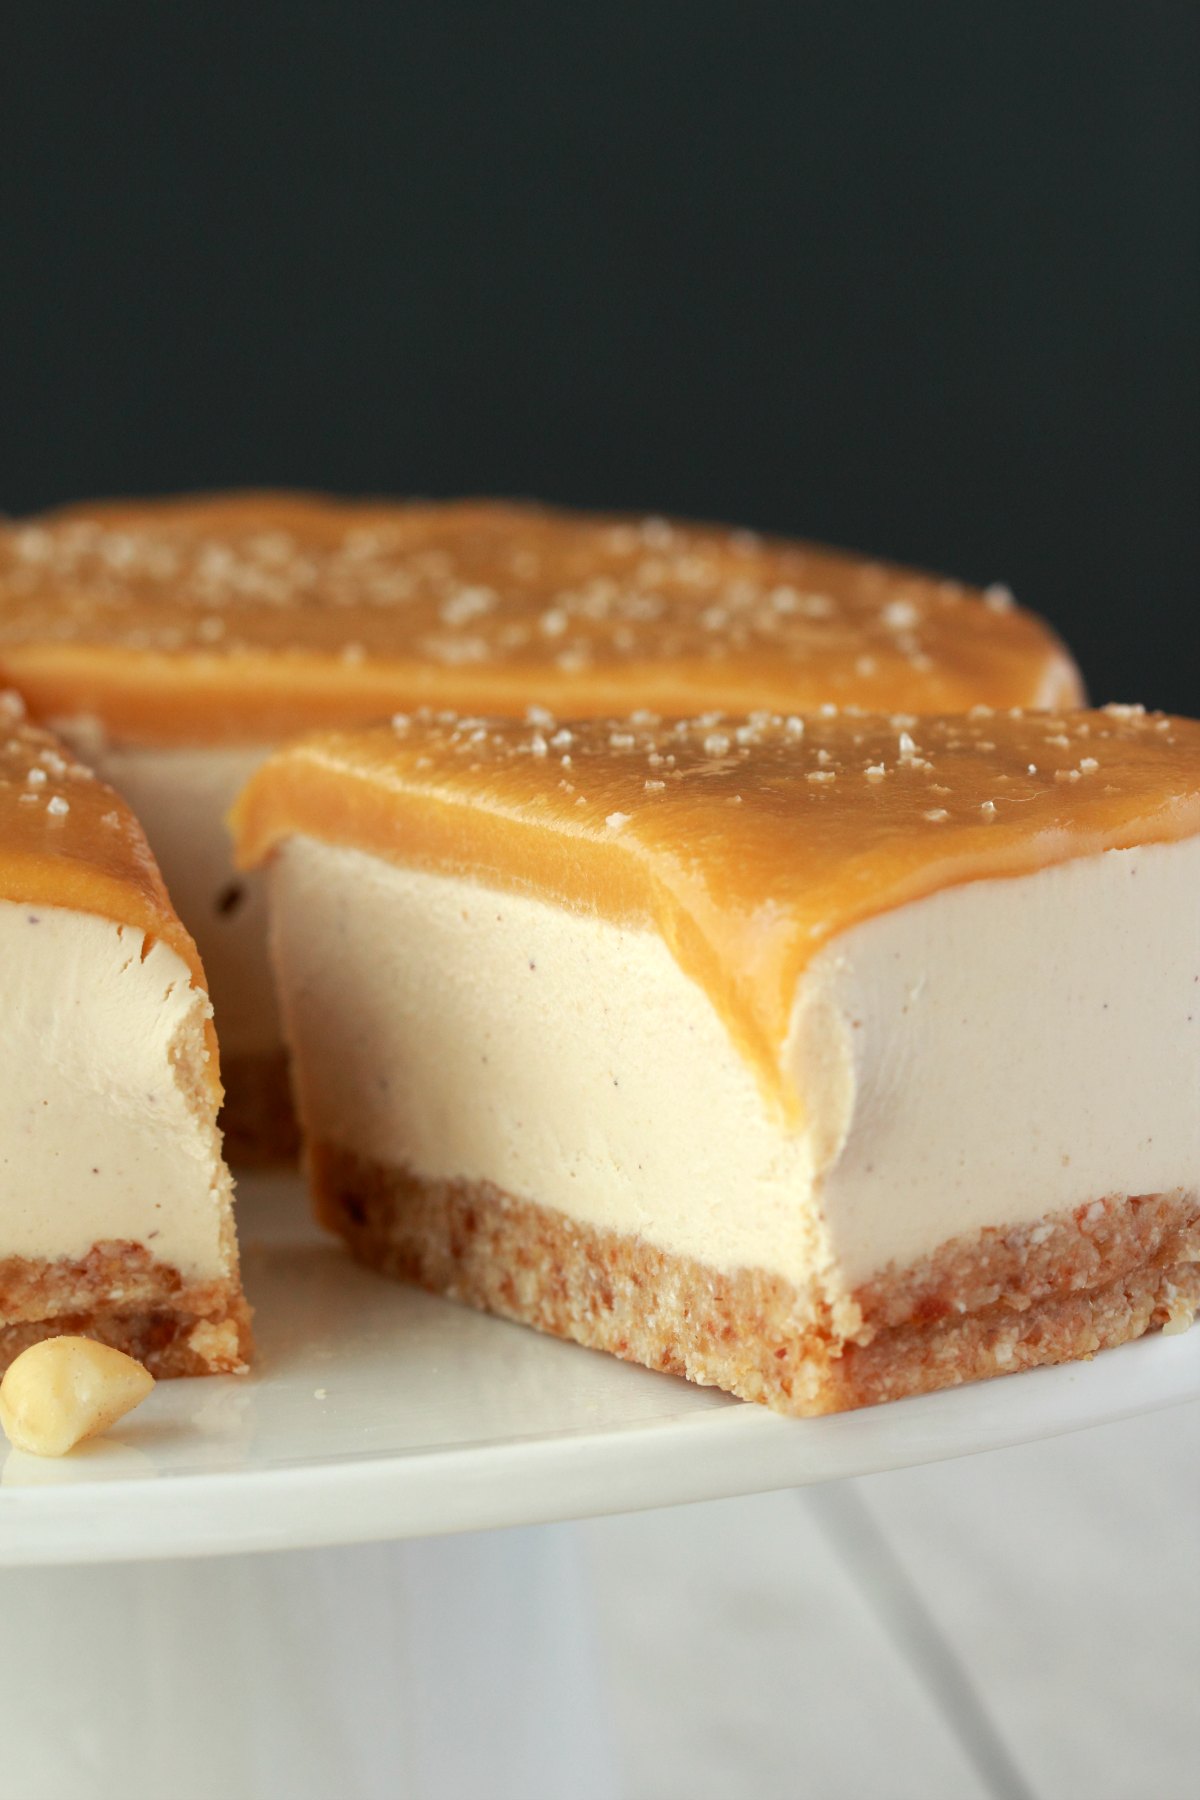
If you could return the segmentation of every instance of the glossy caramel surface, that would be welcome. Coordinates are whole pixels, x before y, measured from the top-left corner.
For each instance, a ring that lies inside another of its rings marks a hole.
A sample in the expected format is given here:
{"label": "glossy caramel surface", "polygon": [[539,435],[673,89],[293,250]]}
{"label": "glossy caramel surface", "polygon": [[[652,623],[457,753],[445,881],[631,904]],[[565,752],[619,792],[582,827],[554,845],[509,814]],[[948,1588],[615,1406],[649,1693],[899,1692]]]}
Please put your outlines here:
{"label": "glossy caramel surface", "polygon": [[186,962],[198,987],[206,986],[195,945],[174,911],[140,826],[126,804],[72,755],[55,736],[29,723],[16,694],[0,692],[0,900],[89,912],[142,931],[149,939],[165,941]]}
{"label": "glossy caramel surface", "polygon": [[125,742],[268,742],[294,731],[367,722],[422,704],[519,717],[532,701],[574,717],[604,716],[642,706],[676,717],[710,708],[802,710],[828,702],[926,712],[990,705],[1075,704],[1081,696],[1076,669],[1052,632],[1007,597],[810,545],[654,518],[631,520],[499,503],[363,504],[284,494],[249,494],[76,508],[0,529],[0,669],[44,719],[92,715]]}
{"label": "glossy caramel surface", "polygon": [[671,724],[646,716],[565,725],[536,710],[526,723],[493,723],[448,714],[401,717],[389,728],[315,736],[275,754],[252,780],[234,813],[240,860],[260,864],[283,839],[298,834],[513,890],[659,931],[686,972],[699,982],[765,1083],[789,1106],[782,1057],[798,980],[811,956],[839,933],[869,917],[966,881],[1022,875],[1064,860],[1200,833],[1200,724],[1121,708],[1079,713],[857,714],[828,709],[819,716],[700,717]]}

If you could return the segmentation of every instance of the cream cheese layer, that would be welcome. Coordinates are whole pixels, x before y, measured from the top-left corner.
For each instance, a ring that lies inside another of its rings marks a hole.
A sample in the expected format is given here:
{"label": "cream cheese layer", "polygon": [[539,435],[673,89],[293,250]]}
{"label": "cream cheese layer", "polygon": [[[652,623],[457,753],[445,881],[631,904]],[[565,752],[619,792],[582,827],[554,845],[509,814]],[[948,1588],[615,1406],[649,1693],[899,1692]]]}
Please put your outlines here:
{"label": "cream cheese layer", "polygon": [[798,1086],[812,1098],[813,1130],[821,1135],[819,1201],[850,1285],[890,1264],[902,1269],[953,1236],[1033,1221],[1103,1199],[1200,1188],[1200,837],[1063,862],[1021,878],[984,880],[949,889],[856,926],[819,953],[799,989],[789,1046]]}
{"label": "cream cheese layer", "polygon": [[284,846],[269,868],[273,949],[305,1136],[432,1179],[484,1181],[578,1219],[704,1258],[722,1268],[776,1264],[806,1272],[819,1254],[806,1201],[814,1181],[808,1141],[783,1132],[768,1112],[755,1076],[699,987],[685,977],[659,936],[460,879],[391,865],[359,852],[296,837]]}
{"label": "cream cheese layer", "polygon": [[802,1105],[796,1120],[774,1107],[702,985],[685,973],[659,933],[550,901],[296,836],[281,844],[271,866],[274,951],[308,1136],[430,1179],[477,1181],[727,1271],[749,1266],[836,1294],[986,1225],[1017,1225],[1106,1196],[1200,1187],[1200,846],[1196,838],[1075,858],[1022,876],[968,882],[914,900],[842,930],[807,963],[794,993],[786,1056]]}
{"label": "cream cheese layer", "polygon": [[222,1250],[222,1221],[228,1195],[206,1074],[210,1004],[179,954],[163,942],[96,914],[0,899],[0,968],[3,972],[5,1018],[0,1040],[0,1258],[82,1259],[98,1241],[138,1243],[189,1281],[233,1275],[232,1251]]}
{"label": "cream cheese layer", "polygon": [[240,790],[270,752],[270,746],[155,748],[113,743],[96,719],[78,718],[55,721],[55,729],[98,774],[120,792],[138,816],[169,889],[172,902],[199,949],[211,994],[224,1057],[264,1055],[279,1049],[281,1041],[278,1011],[268,962],[265,891],[257,874],[235,872],[227,816]]}

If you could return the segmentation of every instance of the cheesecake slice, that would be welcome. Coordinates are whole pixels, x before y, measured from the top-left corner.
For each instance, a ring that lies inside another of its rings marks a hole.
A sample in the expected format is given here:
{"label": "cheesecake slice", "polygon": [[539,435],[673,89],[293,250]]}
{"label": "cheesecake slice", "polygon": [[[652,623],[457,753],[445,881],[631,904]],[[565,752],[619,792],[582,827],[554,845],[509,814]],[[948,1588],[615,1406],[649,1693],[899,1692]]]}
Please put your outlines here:
{"label": "cheesecake slice", "polygon": [[19,699],[0,694],[0,990],[5,998],[0,1048],[0,1368],[38,1339],[65,1334],[88,1336],[135,1356],[157,1376],[239,1371],[250,1350],[249,1317],[239,1280],[231,1188],[216,1121],[221,1095],[211,1009],[196,948],[174,911],[139,826],[124,803],[48,733],[26,724]]}
{"label": "cheesecake slice", "polygon": [[261,768],[236,809],[242,862],[268,866],[276,964],[318,1212],[365,1263],[500,1314],[795,1414],[829,1412],[1072,1357],[1192,1319],[1200,1275],[1200,725],[1136,711],[870,716],[826,714],[523,725],[428,714],[368,732],[320,735],[287,748]]}
{"label": "cheesecake slice", "polygon": [[1062,646],[1040,621],[991,593],[819,548],[709,527],[599,517],[502,504],[349,504],[305,496],[250,495],[76,508],[0,531],[0,670],[135,807],[209,972],[230,1093],[225,1126],[233,1155],[285,1153],[291,1127],[279,1026],[266,958],[264,901],[254,882],[234,875],[223,817],[240,786],[271,748],[294,732],[373,721],[422,704],[521,717],[531,704],[579,717],[648,706],[665,715],[769,706],[788,711],[829,702],[923,711],[987,704],[1071,705],[1081,697],[1077,672]]}

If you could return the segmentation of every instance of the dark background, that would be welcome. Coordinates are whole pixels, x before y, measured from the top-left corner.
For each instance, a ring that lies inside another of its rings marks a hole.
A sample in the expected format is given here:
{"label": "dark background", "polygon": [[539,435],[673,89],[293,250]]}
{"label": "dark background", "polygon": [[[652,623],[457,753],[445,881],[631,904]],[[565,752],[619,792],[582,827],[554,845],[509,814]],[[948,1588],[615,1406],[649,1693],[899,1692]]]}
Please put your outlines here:
{"label": "dark background", "polygon": [[978,580],[1005,579],[1075,643],[1095,694],[1200,711],[1196,574],[1200,544],[1200,10],[1189,0],[738,1],[626,0],[605,5],[204,4],[94,3],[11,10],[0,52],[0,178],[6,189],[0,253],[0,508],[16,512],[87,495],[264,482],[437,495],[483,491],[720,517],[845,543]]}

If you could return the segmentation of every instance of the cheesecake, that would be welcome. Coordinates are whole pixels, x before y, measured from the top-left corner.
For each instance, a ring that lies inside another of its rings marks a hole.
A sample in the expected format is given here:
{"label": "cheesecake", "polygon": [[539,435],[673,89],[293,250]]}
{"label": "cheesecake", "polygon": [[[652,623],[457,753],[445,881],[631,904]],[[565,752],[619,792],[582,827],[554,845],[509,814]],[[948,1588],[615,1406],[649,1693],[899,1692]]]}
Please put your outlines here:
{"label": "cheesecake", "polygon": [[278,1019],[265,952],[265,903],[254,879],[234,874],[223,819],[239,788],[271,749],[295,732],[365,723],[422,705],[520,718],[530,705],[581,718],[647,707],[665,715],[767,707],[789,712],[828,702],[921,712],[990,705],[1072,705],[1080,699],[1079,674],[1057,638],[999,588],[985,592],[822,548],[656,519],[627,520],[498,503],[360,504],[279,493],[78,507],[0,531],[0,671],[136,809],[209,972],[229,1087],[225,1129],[234,1156],[286,1154],[292,1129]]}
{"label": "cheesecake", "polygon": [[27,723],[18,697],[0,693],[0,987],[5,997],[0,1039],[0,1369],[40,1339],[65,1335],[88,1337],[132,1355],[156,1376],[241,1371],[250,1351],[249,1316],[239,1280],[231,1185],[217,1124],[221,1093],[212,1011],[196,946],[174,911],[142,832],[125,803],[50,734]]}
{"label": "cheesecake", "polygon": [[367,731],[319,734],[283,749],[257,772],[235,810],[242,865],[267,870],[273,949],[317,1212],[365,1264],[507,1317],[797,1415],[836,1411],[1074,1357],[1192,1320],[1200,1276],[1200,724],[1119,708],[1071,713],[979,709],[956,715],[821,713],[525,724],[430,712]]}

